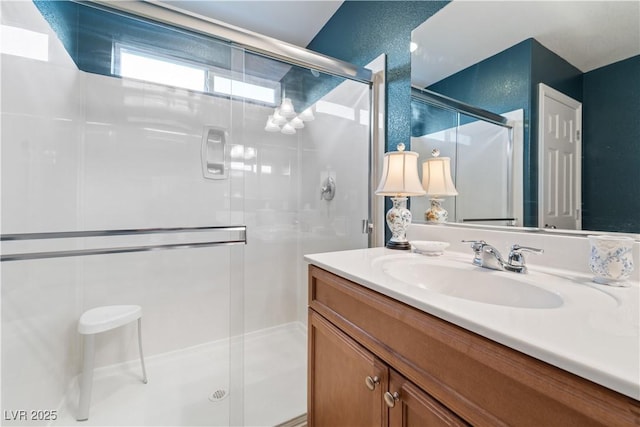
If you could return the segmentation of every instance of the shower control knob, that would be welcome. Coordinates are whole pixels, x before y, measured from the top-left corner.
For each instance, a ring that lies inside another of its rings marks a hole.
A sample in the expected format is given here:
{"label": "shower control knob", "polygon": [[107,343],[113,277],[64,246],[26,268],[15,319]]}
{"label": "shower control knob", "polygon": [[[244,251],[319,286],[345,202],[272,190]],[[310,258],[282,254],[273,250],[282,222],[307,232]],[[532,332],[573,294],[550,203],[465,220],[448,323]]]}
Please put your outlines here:
{"label": "shower control knob", "polygon": [[375,389],[376,385],[380,384],[380,380],[378,376],[370,377],[372,376],[367,376],[365,379],[365,383],[368,389],[372,391]]}
{"label": "shower control knob", "polygon": [[331,201],[335,195],[336,185],[335,180],[331,177],[327,177],[323,183],[321,187],[321,192],[320,196],[321,200]]}

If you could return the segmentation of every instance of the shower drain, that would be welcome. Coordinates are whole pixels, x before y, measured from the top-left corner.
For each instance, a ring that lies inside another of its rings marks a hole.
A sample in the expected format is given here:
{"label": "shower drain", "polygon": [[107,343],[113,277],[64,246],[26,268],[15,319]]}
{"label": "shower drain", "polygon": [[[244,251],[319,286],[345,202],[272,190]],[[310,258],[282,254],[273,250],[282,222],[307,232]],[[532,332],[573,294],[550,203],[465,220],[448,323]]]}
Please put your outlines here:
{"label": "shower drain", "polygon": [[209,395],[209,400],[213,402],[218,402],[224,399],[228,396],[228,392],[224,389],[219,389]]}

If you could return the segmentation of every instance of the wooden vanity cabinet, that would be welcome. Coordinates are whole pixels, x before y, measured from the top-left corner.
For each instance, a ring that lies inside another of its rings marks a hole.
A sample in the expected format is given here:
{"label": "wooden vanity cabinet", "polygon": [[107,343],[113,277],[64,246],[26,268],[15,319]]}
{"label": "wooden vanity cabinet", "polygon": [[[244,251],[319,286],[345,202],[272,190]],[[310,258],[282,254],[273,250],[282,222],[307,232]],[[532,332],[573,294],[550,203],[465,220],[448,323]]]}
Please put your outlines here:
{"label": "wooden vanity cabinet", "polygon": [[308,426],[352,427],[384,427],[467,426],[465,423],[415,385],[389,367],[318,314],[310,310],[309,315],[309,323],[310,361]]}
{"label": "wooden vanity cabinet", "polygon": [[310,427],[405,426],[528,426],[535,427],[640,426],[640,402],[473,333],[312,265],[309,269],[309,340],[308,423]]}

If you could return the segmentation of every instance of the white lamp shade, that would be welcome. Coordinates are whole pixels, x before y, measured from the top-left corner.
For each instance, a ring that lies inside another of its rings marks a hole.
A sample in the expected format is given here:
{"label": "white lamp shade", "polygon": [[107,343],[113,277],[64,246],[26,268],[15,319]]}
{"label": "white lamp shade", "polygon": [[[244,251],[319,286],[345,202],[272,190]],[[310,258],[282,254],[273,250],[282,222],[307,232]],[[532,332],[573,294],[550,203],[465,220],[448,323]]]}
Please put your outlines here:
{"label": "white lamp shade", "polygon": [[273,118],[272,122],[278,125],[283,125],[287,123],[287,119],[280,113],[280,109],[276,108],[274,111]]}
{"label": "white lamp shade", "polygon": [[458,194],[451,177],[450,162],[450,158],[446,157],[435,157],[427,159],[422,165],[422,186],[428,195],[433,196],[454,196]]}
{"label": "white lamp shade", "polygon": [[281,132],[281,133],[285,134],[292,135],[296,133],[296,129],[289,123],[287,123],[282,127]]}
{"label": "white lamp shade", "polygon": [[268,118],[265,128],[266,131],[271,132],[279,132],[281,127],[274,123],[273,116],[274,115],[269,115]]}
{"label": "white lamp shade", "polygon": [[313,121],[315,117],[314,116],[312,109],[312,107],[309,107],[301,113],[298,117],[302,120],[306,122],[311,121]]}
{"label": "white lamp shade", "polygon": [[288,119],[294,117],[296,114],[294,107],[290,98],[284,98],[282,101],[279,112],[282,116]]}
{"label": "white lamp shade", "polygon": [[298,117],[294,117],[289,123],[296,129],[301,129],[305,127],[303,120],[302,120]]}
{"label": "white lamp shade", "polygon": [[411,196],[424,195],[425,191],[420,184],[417,165],[418,153],[409,151],[393,151],[385,154],[382,175],[380,183],[376,193],[377,195],[392,196]]}

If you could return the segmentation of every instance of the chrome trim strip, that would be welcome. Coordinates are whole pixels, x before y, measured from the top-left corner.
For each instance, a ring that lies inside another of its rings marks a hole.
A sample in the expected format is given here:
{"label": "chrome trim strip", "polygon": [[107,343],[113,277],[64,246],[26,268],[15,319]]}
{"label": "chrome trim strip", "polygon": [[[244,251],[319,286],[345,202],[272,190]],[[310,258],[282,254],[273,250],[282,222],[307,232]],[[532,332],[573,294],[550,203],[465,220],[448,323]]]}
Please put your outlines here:
{"label": "chrome trim strip", "polygon": [[238,231],[242,232],[246,235],[246,226],[213,226],[191,227],[156,228],[142,229],[129,229],[107,230],[78,231],[60,232],[23,233],[7,234],[0,235],[0,241],[34,240],[68,238],[96,237],[129,235],[152,234],[216,231]]}
{"label": "chrome trim strip", "polygon": [[421,101],[429,103],[447,109],[456,111],[475,118],[479,119],[501,126],[511,129],[512,127],[506,118],[495,113],[482,109],[425,89],[416,88],[412,86],[411,89],[411,97]]}
{"label": "chrome trim strip", "polygon": [[374,213],[374,209],[375,197],[373,193],[375,182],[375,152],[377,137],[378,117],[377,119],[378,110],[377,106],[378,98],[375,84],[369,87],[369,125],[368,144],[369,148],[368,153],[368,188],[367,215],[366,224],[363,228],[363,232],[367,232],[367,246],[370,248],[375,246]]}
{"label": "chrome trim strip", "polygon": [[504,218],[465,218],[460,221],[463,222],[470,222],[489,221],[514,221],[517,219],[510,217],[506,217]]}
{"label": "chrome trim strip", "polygon": [[325,73],[370,84],[373,80],[373,73],[369,69],[352,64],[291,44],[196,14],[185,11],[173,6],[153,1],[141,1],[75,0],[79,3],[91,6],[107,8],[130,14],[165,24],[185,29],[227,41],[237,46],[257,54],[281,60],[294,65],[312,69]]}
{"label": "chrome trim strip", "polygon": [[0,256],[0,262],[40,259],[44,259],[79,256],[113,254],[120,253],[142,252],[165,249],[186,249],[206,247],[246,244],[246,239],[241,240],[233,240],[209,242],[186,243],[143,246],[138,246],[114,248],[91,249],[79,250],[57,251],[44,252],[24,253],[5,255]]}

